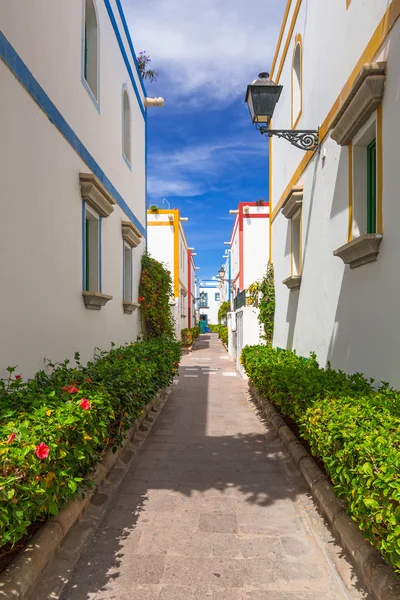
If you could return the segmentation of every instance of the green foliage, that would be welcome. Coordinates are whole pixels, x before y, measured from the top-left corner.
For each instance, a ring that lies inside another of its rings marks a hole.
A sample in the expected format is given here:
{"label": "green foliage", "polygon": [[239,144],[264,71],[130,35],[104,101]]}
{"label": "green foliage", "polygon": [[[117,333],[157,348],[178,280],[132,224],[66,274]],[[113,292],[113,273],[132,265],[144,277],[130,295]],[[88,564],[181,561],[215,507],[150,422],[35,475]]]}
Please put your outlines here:
{"label": "green foliage", "polygon": [[199,326],[197,326],[193,328],[186,328],[181,330],[181,334],[182,344],[185,347],[189,347],[193,345],[194,341],[198,338],[200,334],[200,330]]}
{"label": "green foliage", "polygon": [[220,325],[218,324],[208,324],[208,328],[209,328],[211,333],[219,333]]}
{"label": "green foliage", "polygon": [[229,301],[226,301],[222,302],[218,311],[218,319],[219,323],[226,325],[227,321],[227,316],[231,309],[230,307],[230,303]]}
{"label": "green foliage", "polygon": [[283,415],[290,417],[297,423],[302,437],[307,440],[314,455],[322,460],[334,486],[336,494],[346,502],[348,512],[356,520],[370,542],[379,549],[390,564],[400,573],[400,393],[383,385],[377,390],[360,374],[348,375],[330,368],[320,369],[314,354],[308,360],[300,357],[291,351],[277,350],[264,346],[256,346],[243,348],[241,360],[248,375],[259,392],[275,404]]}
{"label": "green foliage", "polygon": [[84,491],[88,474],[107,448],[120,446],[125,432],[142,413],[144,408],[160,388],[169,385],[178,366],[181,354],[180,344],[166,338],[132,344],[118,348],[113,347],[110,352],[99,352],[95,360],[86,366],[80,364],[78,354],[74,367],[67,362],[51,366],[51,373],[39,372],[33,380],[26,381],[14,376],[15,368],[9,368],[9,378],[0,382],[0,455],[2,467],[0,475],[0,546],[13,545],[27,533],[27,528],[34,522],[55,514],[79,491]]}
{"label": "green foliage", "polygon": [[274,326],[275,302],[274,271],[272,263],[269,263],[266,273],[258,286],[258,293],[260,294],[259,305],[259,322],[262,327],[264,332],[262,336],[268,345],[272,345],[273,340]]}
{"label": "green foliage", "polygon": [[146,339],[153,339],[165,336],[173,338],[175,335],[175,325],[170,308],[170,304],[173,300],[173,294],[171,274],[163,264],[150,257],[147,253],[142,256],[142,268],[139,289],[139,300],[141,307],[142,329]]}
{"label": "green foliage", "polygon": [[227,347],[228,344],[228,327],[224,326],[220,326],[219,335],[220,338]]}

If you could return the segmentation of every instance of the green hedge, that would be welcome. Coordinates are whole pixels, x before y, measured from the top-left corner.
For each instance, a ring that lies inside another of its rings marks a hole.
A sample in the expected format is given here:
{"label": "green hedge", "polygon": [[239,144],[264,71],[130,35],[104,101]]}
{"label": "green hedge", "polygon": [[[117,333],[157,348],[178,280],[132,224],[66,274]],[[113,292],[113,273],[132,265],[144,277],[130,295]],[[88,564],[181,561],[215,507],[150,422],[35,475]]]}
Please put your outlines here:
{"label": "green hedge", "polygon": [[198,338],[200,334],[200,330],[198,326],[191,328],[186,328],[181,330],[181,334],[182,344],[184,347],[188,347],[192,346],[193,342]]}
{"label": "green hedge", "polygon": [[277,350],[264,346],[244,347],[241,360],[246,372],[260,394],[273,402],[283,415],[290,417],[297,423],[302,437],[307,440],[314,455],[322,460],[334,486],[336,494],[346,502],[349,514],[356,520],[370,542],[378,548],[393,567],[400,573],[400,393],[383,385],[378,389],[373,388],[373,381],[366,380],[361,374],[349,375],[329,368],[320,369],[314,354],[307,361],[291,351]]}
{"label": "green hedge", "polygon": [[210,330],[211,333],[219,333],[220,325],[216,324],[209,324],[208,326]]}
{"label": "green hedge", "polygon": [[32,381],[25,381],[10,367],[8,380],[0,381],[0,455],[2,467],[0,478],[0,546],[14,544],[27,533],[29,525],[59,511],[77,491],[84,488],[87,475],[107,447],[120,445],[125,432],[142,413],[144,408],[159,390],[169,384],[179,365],[181,349],[180,343],[167,339],[140,342],[99,353],[94,361],[85,366],[80,364],[78,354],[74,367],[67,362],[52,366],[51,375],[40,371]]}
{"label": "green hedge", "polygon": [[220,326],[219,335],[220,338],[227,347],[228,344],[228,327],[224,326]]}

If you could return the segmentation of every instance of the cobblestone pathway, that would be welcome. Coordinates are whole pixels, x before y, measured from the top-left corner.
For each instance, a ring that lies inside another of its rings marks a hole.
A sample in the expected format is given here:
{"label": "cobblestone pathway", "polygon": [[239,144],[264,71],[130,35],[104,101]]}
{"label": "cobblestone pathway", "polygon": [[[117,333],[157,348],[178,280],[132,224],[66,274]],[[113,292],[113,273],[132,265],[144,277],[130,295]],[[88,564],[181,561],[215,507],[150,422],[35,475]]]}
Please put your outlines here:
{"label": "cobblestone pathway", "polygon": [[329,600],[369,597],[357,585],[350,567],[331,538],[304,487],[303,481],[283,452],[279,440],[259,420],[247,399],[247,384],[239,377],[216,336],[203,336],[195,351],[182,360],[179,381],[127,474],[96,534],[82,556],[62,597],[66,600]]}

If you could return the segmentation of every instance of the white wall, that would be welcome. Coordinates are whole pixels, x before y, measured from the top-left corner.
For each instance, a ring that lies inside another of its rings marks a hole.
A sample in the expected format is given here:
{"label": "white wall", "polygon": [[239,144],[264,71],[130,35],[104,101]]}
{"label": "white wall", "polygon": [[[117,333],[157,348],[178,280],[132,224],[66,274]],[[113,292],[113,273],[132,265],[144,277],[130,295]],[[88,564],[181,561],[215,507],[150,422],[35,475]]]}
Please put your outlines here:
{"label": "white wall", "polygon": [[[269,259],[269,218],[266,217],[269,215],[269,206],[264,206],[260,207],[252,206],[248,217],[244,212],[243,225],[243,250],[244,254],[243,261],[244,272],[243,277],[244,289],[261,278],[262,278],[266,270]],[[262,218],[261,215],[267,215]]]}
{"label": "white wall", "polygon": [[[333,254],[334,250],[347,242],[348,220],[348,149],[339,147],[328,135],[322,147],[299,180],[304,189],[302,227],[303,251],[303,268],[301,288],[292,293],[280,282],[290,275],[290,223],[280,212],[273,224],[273,258],[276,282],[276,310],[274,342],[276,346],[294,348],[303,356],[314,350],[323,366],[329,359],[335,367],[350,372],[359,371],[378,380],[385,380],[396,386],[400,385],[399,365],[400,359],[399,347],[400,327],[398,316],[398,283],[397,278],[399,247],[398,224],[400,217],[398,194],[396,157],[400,130],[398,85],[400,80],[400,67],[397,58],[400,54],[400,24],[398,20],[375,60],[387,60],[387,75],[383,109],[383,216],[384,236],[377,261],[352,270]],[[303,3],[295,30],[303,33],[304,49],[303,67],[304,83],[303,116],[299,128],[315,127],[322,122],[365,48],[387,6],[387,1],[375,0],[353,1],[346,13],[345,4],[331,0],[323,5],[316,0]],[[273,204],[278,201],[304,154],[283,141],[273,140]],[[281,79],[285,86],[274,117],[274,128],[287,127],[290,110],[290,80],[291,48]],[[323,16],[324,27],[317,27]]]}
{"label": "white wall", "polygon": [[[108,349],[111,342],[121,344],[135,339],[140,331],[139,313],[124,314],[122,303],[122,264],[123,246],[120,221],[129,219],[117,204],[111,216],[102,220],[102,291],[114,297],[99,312],[85,309],[82,297],[82,203],[79,181],[79,172],[90,172],[89,168],[0,58],[0,84],[2,100],[0,115],[0,187],[3,200],[0,221],[0,273],[2,292],[0,316],[0,377],[8,365],[17,365],[24,377],[30,377],[45,364],[44,357],[60,362],[79,350],[83,361],[92,358],[95,347]],[[38,82],[143,226],[145,222],[145,122],[138,105],[103,2],[98,2],[100,30],[100,114],[96,109],[81,81],[82,2],[50,3],[39,0],[34,3],[3,3],[0,9],[2,31]],[[121,98],[123,82],[127,84],[132,110],[133,158],[131,171],[122,158],[122,129]],[[141,255],[145,246],[143,241],[133,252],[133,301],[137,300]]]}

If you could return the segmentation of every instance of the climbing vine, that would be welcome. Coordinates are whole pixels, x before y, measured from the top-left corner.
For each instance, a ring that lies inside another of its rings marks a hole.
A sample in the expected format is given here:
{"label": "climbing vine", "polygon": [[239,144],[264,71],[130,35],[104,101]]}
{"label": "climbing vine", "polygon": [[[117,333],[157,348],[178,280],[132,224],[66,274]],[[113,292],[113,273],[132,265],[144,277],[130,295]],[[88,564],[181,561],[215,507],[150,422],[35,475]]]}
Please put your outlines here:
{"label": "climbing vine", "polygon": [[165,336],[173,338],[175,335],[175,325],[170,308],[170,304],[173,299],[172,279],[171,274],[163,264],[157,261],[147,254],[144,254],[142,258],[142,268],[139,289],[139,301],[141,308],[142,329],[145,339],[153,339]]}
{"label": "climbing vine", "polygon": [[272,263],[269,263],[265,274],[258,287],[260,295],[259,306],[259,322],[263,330],[262,336],[268,346],[272,346],[274,329],[275,299],[274,274],[274,269]]}

